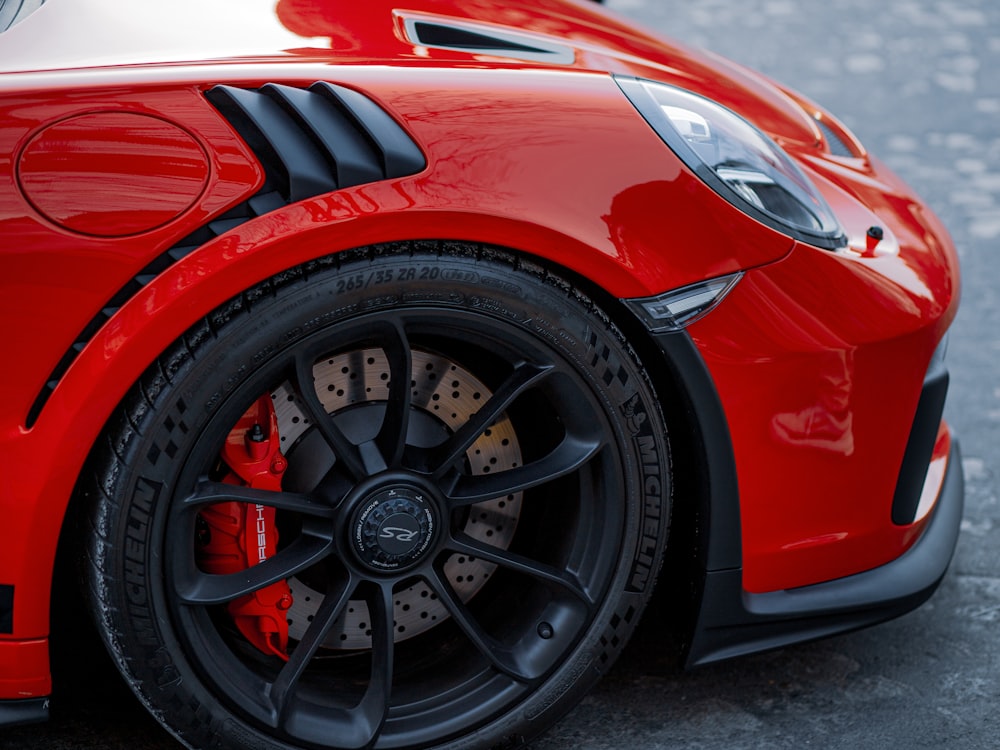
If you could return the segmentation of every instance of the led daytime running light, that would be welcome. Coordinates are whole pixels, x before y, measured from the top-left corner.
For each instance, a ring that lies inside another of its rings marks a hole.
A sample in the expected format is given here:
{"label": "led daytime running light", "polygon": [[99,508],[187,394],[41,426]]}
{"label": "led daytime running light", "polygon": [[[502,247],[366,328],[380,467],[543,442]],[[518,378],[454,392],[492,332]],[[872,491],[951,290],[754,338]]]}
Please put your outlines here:
{"label": "led daytime running light", "polygon": [[645,322],[651,332],[663,332],[680,330],[693,323],[711,311],[732,289],[742,277],[742,272],[682,287],[653,297],[629,299],[625,301]]}

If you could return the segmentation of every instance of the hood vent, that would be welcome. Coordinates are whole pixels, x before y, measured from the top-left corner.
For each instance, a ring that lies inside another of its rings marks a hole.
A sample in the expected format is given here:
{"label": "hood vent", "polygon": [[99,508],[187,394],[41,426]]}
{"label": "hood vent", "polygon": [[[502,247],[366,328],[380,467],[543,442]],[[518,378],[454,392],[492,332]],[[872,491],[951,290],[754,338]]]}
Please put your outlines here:
{"label": "hood vent", "polygon": [[814,120],[822,134],[827,146],[829,153],[836,156],[850,158],[858,157],[842,137],[835,131],[821,118],[815,116]]}
{"label": "hood vent", "polygon": [[548,40],[514,31],[450,20],[432,21],[409,18],[405,20],[406,33],[413,43],[427,48],[442,49],[509,58],[534,62],[544,62],[557,65],[572,65],[576,58],[572,48]]}

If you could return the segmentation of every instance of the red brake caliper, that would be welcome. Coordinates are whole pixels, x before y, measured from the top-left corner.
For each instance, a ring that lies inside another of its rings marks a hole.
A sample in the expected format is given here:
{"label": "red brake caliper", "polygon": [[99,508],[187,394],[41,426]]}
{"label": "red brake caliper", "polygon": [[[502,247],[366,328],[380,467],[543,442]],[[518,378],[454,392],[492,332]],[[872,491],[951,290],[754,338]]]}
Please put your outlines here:
{"label": "red brake caliper", "polygon": [[[198,562],[201,569],[210,574],[233,574],[265,561],[276,553],[278,540],[274,508],[257,504],[234,502],[223,502],[208,507],[199,514],[207,527],[199,536]],[[270,396],[264,395],[242,416],[228,436],[221,456],[229,471],[223,482],[264,490],[280,491],[282,475],[288,463],[281,453],[277,419]],[[259,650],[287,660],[288,626],[286,613],[292,604],[291,590],[285,581],[280,581],[229,602],[228,610],[240,632]]]}

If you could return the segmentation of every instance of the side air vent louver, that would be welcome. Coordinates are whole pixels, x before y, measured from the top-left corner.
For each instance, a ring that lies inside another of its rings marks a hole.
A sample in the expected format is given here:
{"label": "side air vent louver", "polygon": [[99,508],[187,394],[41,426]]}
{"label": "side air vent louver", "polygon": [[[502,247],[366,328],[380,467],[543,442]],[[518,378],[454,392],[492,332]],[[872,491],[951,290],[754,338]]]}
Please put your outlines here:
{"label": "side air vent louver", "polygon": [[410,18],[405,21],[406,34],[414,44],[435,49],[447,49],[530,61],[564,65],[571,65],[575,59],[574,50],[561,44],[525,34],[455,21],[429,21]]}
{"label": "side air vent louver", "polygon": [[206,97],[228,120],[259,159],[265,170],[265,184],[255,195],[207,223],[153,260],[122,288],[86,326],[56,366],[25,418],[29,428],[37,421],[43,407],[79,353],[121,307],[166,269],[210,240],[250,220],[295,202],[339,189],[415,174],[425,168],[427,162],[419,148],[399,125],[373,101],[357,91],[319,81],[306,90],[271,83],[255,90],[219,85],[206,92]]}
{"label": "side air vent louver", "polygon": [[814,120],[822,133],[830,153],[836,156],[852,158],[857,156],[844,140],[825,122],[822,119],[816,118]]}
{"label": "side air vent louver", "polygon": [[410,175],[422,170],[426,163],[422,153],[401,127],[377,105],[359,92],[324,82],[317,82],[307,90],[269,83],[257,91],[218,85],[206,93],[207,97],[230,122],[260,159],[266,171],[270,189],[276,190],[286,202],[297,202],[326,192],[385,179]]}

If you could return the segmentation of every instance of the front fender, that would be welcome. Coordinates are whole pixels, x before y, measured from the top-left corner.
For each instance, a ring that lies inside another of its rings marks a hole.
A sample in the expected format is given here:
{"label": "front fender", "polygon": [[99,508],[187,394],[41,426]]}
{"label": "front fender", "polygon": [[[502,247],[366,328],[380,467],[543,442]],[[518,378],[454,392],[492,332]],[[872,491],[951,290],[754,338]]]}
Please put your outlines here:
{"label": "front fender", "polygon": [[[415,69],[404,72],[362,67],[330,69],[340,84],[364,91],[404,126],[427,156],[427,169],[415,175],[327,193],[265,213],[201,245],[150,280],[85,342],[29,427],[18,421],[2,426],[0,452],[18,469],[0,496],[5,523],[0,535],[0,568],[14,591],[11,629],[0,640],[44,639],[49,629],[49,592],[59,531],[78,476],[110,415],[140,376],[176,338],[219,305],[262,280],[305,262],[359,246],[444,239],[501,246],[557,264],[593,281],[618,298],[645,296],[714,276],[775,260],[789,252],[791,240],[741,214],[686,170],[634,110],[608,76],[594,74]],[[105,257],[140,243],[141,236],[106,242]],[[220,83],[258,87],[263,81],[235,78]],[[59,289],[31,293],[24,285],[23,297],[54,297]]]}

